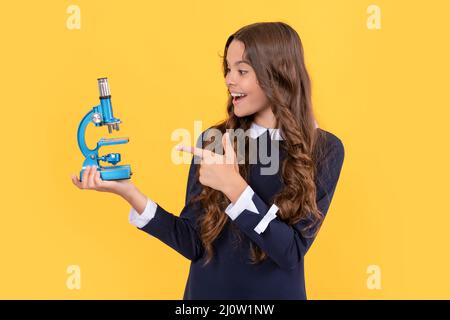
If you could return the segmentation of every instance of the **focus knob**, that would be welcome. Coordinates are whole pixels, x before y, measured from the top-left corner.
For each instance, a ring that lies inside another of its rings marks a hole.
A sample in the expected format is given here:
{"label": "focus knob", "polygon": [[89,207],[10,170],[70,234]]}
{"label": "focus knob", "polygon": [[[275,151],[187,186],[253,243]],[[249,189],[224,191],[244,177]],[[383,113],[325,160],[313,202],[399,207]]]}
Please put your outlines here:
{"label": "focus knob", "polygon": [[102,118],[100,113],[94,113],[92,116],[92,121],[96,124],[98,124],[102,122]]}

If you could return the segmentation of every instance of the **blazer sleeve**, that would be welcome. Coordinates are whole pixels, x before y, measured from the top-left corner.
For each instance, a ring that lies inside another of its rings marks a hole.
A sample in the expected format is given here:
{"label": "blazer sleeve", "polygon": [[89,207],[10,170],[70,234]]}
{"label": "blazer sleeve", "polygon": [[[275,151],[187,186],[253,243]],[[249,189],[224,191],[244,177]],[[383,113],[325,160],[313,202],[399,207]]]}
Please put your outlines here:
{"label": "blazer sleeve", "polygon": [[199,230],[197,222],[199,216],[203,213],[203,209],[199,202],[192,203],[191,200],[194,196],[200,194],[202,188],[196,175],[196,169],[199,164],[196,160],[198,156],[193,156],[191,162],[188,177],[185,200],[185,205],[178,217],[167,211],[157,203],[154,216],[146,225],[139,229],[157,238],[181,254],[188,259],[194,261],[202,257],[204,251],[199,234]]}
{"label": "blazer sleeve", "polygon": [[[301,233],[301,229],[307,224],[308,220],[304,219],[293,225],[289,225],[275,216],[279,208],[274,204],[268,205],[248,186],[235,203],[227,208],[226,212],[237,226],[276,263],[282,268],[287,270],[291,270],[297,267],[314,241],[313,237],[306,237]],[[344,155],[344,147],[341,141],[336,136],[336,140],[328,150],[323,161],[319,161],[316,182],[317,191],[316,201],[319,209],[325,216],[329,208],[340,174],[343,163]],[[307,234],[310,236],[314,233],[314,228]]]}

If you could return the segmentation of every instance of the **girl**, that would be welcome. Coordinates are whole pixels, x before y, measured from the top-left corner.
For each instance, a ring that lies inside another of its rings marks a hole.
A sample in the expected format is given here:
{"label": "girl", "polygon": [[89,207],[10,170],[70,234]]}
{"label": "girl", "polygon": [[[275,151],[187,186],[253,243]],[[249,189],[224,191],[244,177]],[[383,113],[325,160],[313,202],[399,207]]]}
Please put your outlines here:
{"label": "girl", "polygon": [[[131,204],[129,220],[141,230],[157,238],[192,261],[183,299],[306,299],[304,275],[304,258],[318,232],[329,207],[337,184],[344,158],[344,148],[340,139],[331,133],[317,127],[312,110],[310,79],[304,63],[302,43],[296,31],[283,22],[251,24],[240,29],[229,37],[224,48],[223,70],[227,88],[230,94],[227,105],[228,118],[203,132],[194,148],[182,146],[178,149],[194,153],[189,171],[185,205],[179,216],[169,213],[138,190],[131,181],[102,181],[96,168],[86,168],[81,183],[74,174],[72,182],[81,189],[89,189],[118,194]],[[279,151],[279,169],[273,174],[263,174],[261,169],[267,169],[259,151],[266,148],[269,154]],[[244,157],[229,133],[238,128],[244,132]],[[224,154],[201,148],[224,145]],[[211,139],[209,132],[223,133],[222,139]],[[256,161],[248,161],[256,152],[249,146],[257,144]]]}

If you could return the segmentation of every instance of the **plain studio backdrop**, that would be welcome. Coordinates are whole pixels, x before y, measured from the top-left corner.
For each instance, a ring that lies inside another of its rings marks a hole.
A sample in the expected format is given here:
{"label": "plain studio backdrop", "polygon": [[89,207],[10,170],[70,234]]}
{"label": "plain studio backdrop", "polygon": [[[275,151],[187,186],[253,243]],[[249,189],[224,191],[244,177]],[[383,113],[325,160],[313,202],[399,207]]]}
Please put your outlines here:
{"label": "plain studio backdrop", "polygon": [[[181,299],[187,278],[189,261],[157,239],[144,234],[128,223],[129,204],[115,195],[75,189],[69,175],[80,171],[83,159],[76,140],[77,127],[83,116],[98,103],[97,77],[109,77],[114,114],[123,121],[120,131],[110,135],[105,127],[88,127],[86,138],[92,148],[101,137],[130,137],[129,144],[102,148],[102,154],[120,151],[124,164],[131,164],[134,183],[146,194],[169,211],[178,215],[184,204],[188,165],[176,165],[171,160],[171,153],[178,141],[171,141],[171,133],[183,127],[194,133],[194,121],[202,121],[203,130],[225,117],[226,93],[220,59],[227,37],[242,26],[258,21],[284,21],[300,33],[313,86],[313,102],[319,126],[337,135],[345,145],[346,157],[336,192],[323,227],[306,257],[305,268],[308,299],[353,299],[450,298],[449,215],[449,147],[448,120],[450,116],[448,90],[450,69],[448,1],[369,1],[357,0],[327,1],[170,1],[47,1],[34,2],[15,1],[2,4],[0,12],[0,31],[2,46],[0,54],[0,91],[2,151],[2,221],[0,225],[0,299],[51,299]],[[76,272],[79,288],[70,285]]]}

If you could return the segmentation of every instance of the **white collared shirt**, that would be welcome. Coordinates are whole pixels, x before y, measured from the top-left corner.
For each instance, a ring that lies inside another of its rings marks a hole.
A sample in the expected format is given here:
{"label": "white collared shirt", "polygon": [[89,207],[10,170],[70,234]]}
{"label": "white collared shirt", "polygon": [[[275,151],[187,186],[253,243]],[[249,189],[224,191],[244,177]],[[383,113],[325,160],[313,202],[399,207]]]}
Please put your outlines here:
{"label": "white collared shirt", "polygon": [[266,128],[253,122],[252,123],[249,129],[249,136],[254,139],[255,139],[264,133],[269,129],[269,133],[272,140],[283,140],[281,133],[281,130],[277,128]]}

